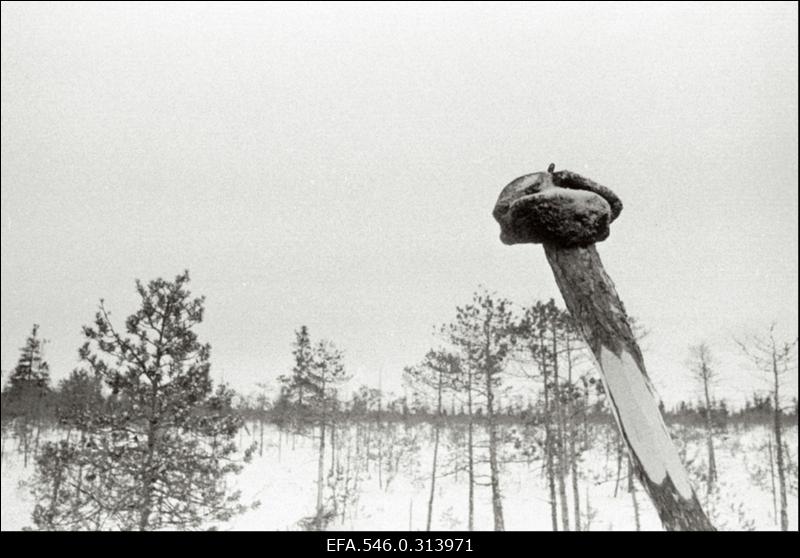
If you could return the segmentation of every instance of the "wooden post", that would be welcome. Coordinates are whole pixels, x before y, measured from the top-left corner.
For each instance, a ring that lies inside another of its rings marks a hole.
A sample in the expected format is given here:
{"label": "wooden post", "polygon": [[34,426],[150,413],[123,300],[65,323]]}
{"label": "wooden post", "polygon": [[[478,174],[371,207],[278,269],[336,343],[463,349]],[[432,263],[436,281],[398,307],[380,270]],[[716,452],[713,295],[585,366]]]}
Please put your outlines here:
{"label": "wooden post", "polygon": [[506,244],[541,243],[567,307],[594,357],[634,470],[655,506],[666,530],[714,530],[699,502],[661,415],[653,387],[647,375],[641,352],[632,332],[624,306],[596,251],[595,243],[608,237],[610,224],[623,209],[620,200],[607,188],[568,171],[553,172],[553,164],[546,172],[523,176],[510,183],[501,193],[493,213],[501,227],[501,240]]}
{"label": "wooden post", "polygon": [[641,352],[631,330],[627,315],[611,279],[607,275],[594,245],[586,247],[562,248],[545,243],[545,252],[567,306],[595,358],[623,439],[629,452],[634,470],[653,501],[665,528],[669,530],[714,530],[702,509],[661,416],[655,395],[646,372]]}

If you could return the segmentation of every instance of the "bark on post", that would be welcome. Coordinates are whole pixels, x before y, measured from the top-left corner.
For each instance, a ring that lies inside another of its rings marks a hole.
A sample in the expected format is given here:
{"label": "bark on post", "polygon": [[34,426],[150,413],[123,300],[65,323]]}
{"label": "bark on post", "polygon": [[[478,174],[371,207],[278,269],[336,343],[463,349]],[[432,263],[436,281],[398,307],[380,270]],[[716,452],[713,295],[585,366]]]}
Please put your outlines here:
{"label": "bark on post", "polygon": [[511,182],[501,193],[493,213],[501,228],[501,239],[505,244],[541,243],[567,307],[594,356],[602,375],[609,401],[628,451],[634,471],[653,502],[666,530],[714,530],[699,502],[664,423],[624,306],[604,269],[594,244],[607,238],[610,224],[622,211],[622,203],[609,189],[569,171],[554,172],[551,164],[547,172],[526,175]]}

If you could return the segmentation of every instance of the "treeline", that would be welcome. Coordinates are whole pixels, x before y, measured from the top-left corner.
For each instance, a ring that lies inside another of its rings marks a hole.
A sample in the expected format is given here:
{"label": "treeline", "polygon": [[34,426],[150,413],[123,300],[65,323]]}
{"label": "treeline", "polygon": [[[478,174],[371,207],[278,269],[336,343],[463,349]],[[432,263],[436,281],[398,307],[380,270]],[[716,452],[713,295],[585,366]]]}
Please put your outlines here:
{"label": "treeline", "polygon": [[[348,399],[338,400],[328,414],[335,420],[343,422],[348,421],[430,423],[439,416],[435,407],[430,407],[426,404],[409,405],[407,398],[364,386]],[[726,400],[713,401],[709,414],[704,404],[697,402],[681,402],[670,407],[662,406],[662,413],[667,424],[682,424],[688,426],[705,426],[707,412],[714,425],[721,428],[731,425],[770,425],[773,419],[774,411],[771,397],[754,393],[741,406],[731,411]],[[285,423],[292,410],[279,408],[269,398],[264,406],[258,403],[259,395],[238,396],[235,402],[235,410],[249,421],[264,421],[269,424]],[[524,406],[513,404],[501,405],[495,414],[497,420],[506,424],[518,424],[536,420],[542,409],[531,402]],[[447,423],[458,424],[467,422],[468,413],[465,406],[444,403],[440,419]],[[613,424],[614,419],[601,401],[587,409],[587,418],[590,422],[600,424]],[[780,420],[787,426],[797,423],[798,412],[796,398],[792,398],[791,403],[783,407]],[[476,407],[472,416],[475,421],[482,421],[485,417],[483,407]],[[367,391],[376,392],[366,400],[361,394]]]}
{"label": "treeline", "polygon": [[[15,367],[16,380],[23,388],[15,387],[9,381],[0,395],[2,402],[1,416],[4,424],[9,425],[15,419],[26,420],[30,423],[68,423],[69,419],[87,408],[102,408],[108,394],[99,378],[84,370],[73,370],[68,377],[55,384],[51,383],[45,361],[45,371],[39,370],[31,374],[28,367]],[[435,407],[424,401],[414,400],[367,386],[361,386],[348,397],[337,398],[329,411],[336,421],[373,421],[427,423],[440,416]],[[708,412],[705,404],[699,401],[682,401],[672,406],[660,406],[666,423],[699,426],[705,425],[707,413],[715,425],[722,428],[730,424],[767,425],[773,421],[774,405],[772,397],[754,392],[738,407],[731,409],[725,399],[713,401]],[[258,392],[243,394],[234,392],[233,409],[245,419],[273,424],[285,423],[298,410]],[[534,420],[542,409],[529,400],[525,405],[515,402],[499,404],[495,414],[497,421],[512,424]],[[464,403],[452,400],[443,402],[441,420],[450,423],[465,423],[468,415]],[[586,410],[589,422],[611,424],[614,420],[600,400]],[[794,396],[789,404],[782,406],[781,421],[787,425],[797,424],[798,400]],[[476,405],[472,420],[484,420],[484,408]],[[37,336],[38,324],[34,326],[28,342],[42,342]]]}

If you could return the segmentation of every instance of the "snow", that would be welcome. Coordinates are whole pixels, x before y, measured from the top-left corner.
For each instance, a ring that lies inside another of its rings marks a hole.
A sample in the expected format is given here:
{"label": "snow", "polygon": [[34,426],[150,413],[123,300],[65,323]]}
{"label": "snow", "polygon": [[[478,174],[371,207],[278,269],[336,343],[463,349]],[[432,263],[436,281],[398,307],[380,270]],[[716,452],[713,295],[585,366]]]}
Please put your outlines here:
{"label": "snow", "polygon": [[[317,440],[312,437],[284,434],[279,447],[277,428],[266,425],[264,454],[255,458],[231,484],[242,489],[244,505],[259,499],[261,505],[221,525],[220,530],[298,530],[298,520],[314,514],[316,496]],[[777,530],[768,478],[757,485],[750,470],[756,464],[769,468],[761,448],[771,433],[764,425],[741,428],[730,426],[715,439],[719,473],[719,491],[711,497],[699,494],[715,525],[722,530]],[[430,425],[411,426],[421,440],[419,451],[408,462],[404,462],[386,489],[386,474],[381,487],[373,460],[366,464],[357,502],[345,520],[331,524],[330,530],[425,530],[430,468],[433,449]],[[614,496],[616,475],[615,434],[610,426],[593,425],[590,447],[580,461],[581,508],[585,511],[587,494],[594,514],[589,526],[591,530],[633,530],[635,525],[632,499],[623,467],[618,493]],[[506,446],[502,455],[516,459],[504,462],[500,478],[507,530],[551,530],[548,492],[540,459],[527,463]],[[463,455],[464,447],[454,447],[444,429],[432,527],[437,530],[465,530],[467,526],[467,473],[453,474],[452,460],[455,454]],[[34,504],[27,489],[19,485],[33,474],[33,460],[24,468],[22,455],[16,452],[13,438],[6,439],[2,463],[2,530],[16,530],[32,525],[30,517]],[[696,487],[701,485],[705,462],[705,442],[701,430],[677,429],[677,442],[689,465],[689,472]],[[487,485],[488,465],[483,458],[475,467],[481,483],[475,493],[475,530],[492,530],[491,490]],[[642,530],[663,530],[657,515],[643,490],[638,485],[636,494]],[[797,530],[797,489],[788,493],[789,529]],[[785,438],[794,463],[797,458],[797,426],[785,430]],[[384,426],[385,439],[390,443],[403,431],[403,426]],[[476,457],[484,457],[485,431],[476,431]],[[250,428],[250,436],[243,434],[242,446],[258,440],[258,428]],[[63,434],[51,430],[45,437],[54,440]],[[501,434],[508,434],[514,426],[503,426]],[[374,440],[369,451],[376,452]],[[345,438],[339,430],[337,440]]]}

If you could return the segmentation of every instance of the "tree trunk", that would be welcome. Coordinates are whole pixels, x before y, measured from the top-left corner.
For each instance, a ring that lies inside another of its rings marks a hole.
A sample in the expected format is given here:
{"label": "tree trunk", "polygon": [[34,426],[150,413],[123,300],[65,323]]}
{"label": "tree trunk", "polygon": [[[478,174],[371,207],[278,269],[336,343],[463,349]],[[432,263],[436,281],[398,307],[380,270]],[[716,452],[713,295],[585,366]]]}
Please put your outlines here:
{"label": "tree trunk", "polygon": [[768,439],[768,451],[770,471],[771,489],[773,508],[773,515],[776,526],[779,524],[779,518],[777,506],[777,501],[774,464],[772,445],[772,435]]}
{"label": "tree trunk", "polygon": [[711,403],[708,385],[708,372],[704,370],[702,373],[704,392],[706,407],[705,417],[708,459],[708,476],[707,493],[710,494],[717,479],[717,471],[716,464],[713,441],[713,426],[711,416]]}
{"label": "tree trunk", "polygon": [[332,423],[330,426],[330,445],[331,449],[330,470],[331,474],[335,474],[336,470],[336,428],[335,423],[332,419]]}
{"label": "tree trunk", "polygon": [[325,434],[325,423],[324,416],[320,422],[319,448],[318,463],[317,488],[317,497],[315,526],[316,530],[322,530],[323,525],[324,505],[323,495],[324,481],[324,466],[325,444],[326,435]]}
{"label": "tree trunk", "polygon": [[474,429],[473,412],[472,389],[472,372],[467,370],[467,375],[468,423],[468,531],[474,531],[474,486],[475,482],[474,475]]}
{"label": "tree trunk", "polygon": [[563,531],[570,531],[568,505],[568,500],[566,492],[566,466],[564,436],[564,421],[560,389],[558,358],[557,327],[555,321],[551,324],[554,389],[553,397],[556,417],[556,447],[559,497],[560,501],[562,526]]}
{"label": "tree trunk", "polygon": [[36,426],[36,432],[34,445],[34,449],[33,453],[34,457],[38,455],[39,442],[40,438],[41,424],[41,419],[38,415],[39,411],[37,411]]}
{"label": "tree trunk", "polygon": [[[344,471],[344,479],[346,495],[349,495],[350,483],[351,459],[351,443],[350,428],[345,427],[343,436],[346,442],[346,449]],[[347,506],[349,498],[345,497],[342,502],[341,515],[341,520],[343,525],[346,518],[347,510]]]}
{"label": "tree trunk", "polygon": [[[140,511],[139,530],[144,531],[148,529],[150,522],[150,516],[152,512],[152,491],[155,480],[153,469],[153,464],[155,455],[158,432],[158,418],[160,409],[159,398],[159,385],[157,381],[152,380],[152,390],[150,396],[150,415],[148,423],[147,438],[147,454],[141,471],[143,486],[143,494],[142,505]],[[159,361],[157,358],[156,364],[157,366]]]}
{"label": "tree trunk", "polygon": [[636,531],[641,531],[640,515],[638,501],[636,495],[636,490],[634,481],[632,473],[632,467],[630,459],[628,461],[628,490],[631,495],[633,507],[634,515],[634,522]]}
{"label": "tree trunk", "polygon": [[582,531],[581,520],[579,486],[579,481],[578,464],[575,449],[574,431],[570,433],[569,442],[569,456],[571,467],[571,474],[573,498],[573,511],[575,527],[576,531]]}
{"label": "tree trunk", "polygon": [[434,426],[434,448],[431,475],[430,491],[429,495],[427,511],[426,531],[431,531],[431,526],[435,492],[436,474],[436,469],[438,456],[439,440],[439,428],[438,424]]}
{"label": "tree trunk", "polygon": [[[575,410],[573,404],[574,399],[571,396],[567,405],[567,411],[570,418],[568,431],[568,460],[570,467],[570,473],[572,482],[573,502],[573,511],[575,527],[575,531],[581,531],[581,521],[578,468],[575,439],[578,433],[578,426],[575,420]],[[566,350],[568,370],[568,376],[567,381],[570,388],[570,396],[573,392],[572,385],[572,357],[569,337],[567,337],[565,346]]]}
{"label": "tree trunk", "polygon": [[363,429],[364,437],[364,441],[363,445],[366,451],[365,452],[366,457],[364,460],[364,471],[368,473],[369,469],[370,459],[371,437],[371,424],[366,424]]}
{"label": "tree trunk", "polygon": [[621,437],[618,437],[616,446],[617,450],[617,468],[615,486],[614,493],[614,497],[617,497],[619,487],[621,478],[622,463],[623,451],[623,443]]}
{"label": "tree trunk", "polygon": [[[82,473],[83,465],[79,463],[77,474],[77,481],[76,488],[77,492],[81,492],[83,475]],[[79,444],[83,447],[85,440],[85,430],[81,428],[80,433],[80,437]]]}
{"label": "tree trunk", "polygon": [[58,465],[55,476],[49,509],[48,528],[52,530],[54,526],[52,522],[56,512],[59,493],[62,481],[62,475],[65,468],[60,456],[57,457]]}
{"label": "tree trunk", "polygon": [[549,493],[552,531],[559,531],[558,516],[558,505],[556,492],[554,466],[552,431],[550,423],[550,406],[549,395],[548,374],[546,361],[543,356],[542,363],[543,385],[544,395],[544,416],[543,416],[545,431],[545,445],[546,465],[545,467]]}
{"label": "tree trunk", "polygon": [[780,503],[780,527],[782,531],[788,531],[787,498],[784,460],[781,423],[781,411],[779,395],[779,375],[776,356],[774,346],[772,355],[773,363],[774,395],[774,403],[773,424],[775,440],[775,451]]}
{"label": "tree trunk", "polygon": [[505,524],[503,520],[503,501],[500,491],[500,469],[497,460],[497,425],[495,424],[494,409],[494,392],[492,388],[492,374],[490,370],[486,370],[486,411],[487,427],[489,430],[489,471],[491,475],[492,495],[492,509],[494,513],[494,531],[505,531]]}
{"label": "tree trunk", "polygon": [[144,532],[149,527],[150,515],[152,511],[152,489],[154,480],[152,471],[155,449],[156,427],[157,423],[155,419],[150,418],[147,437],[147,455],[141,472],[143,485],[143,495],[142,506],[140,511],[139,530]]}
{"label": "tree trunk", "polygon": [[593,511],[590,498],[589,489],[586,485],[585,492],[585,499],[586,519],[584,527],[586,531],[590,531],[591,529]]}
{"label": "tree trunk", "polygon": [[434,449],[431,473],[431,481],[427,512],[426,531],[430,531],[432,522],[433,506],[435,494],[436,474],[439,445],[442,407],[442,372],[440,369],[438,373],[437,392],[437,413],[434,426]]}
{"label": "tree trunk", "polygon": [[601,372],[610,404],[631,457],[634,470],[654,504],[666,530],[714,530],[696,497],[688,476],[661,416],[651,383],[648,378],[641,353],[630,326],[626,312],[610,278],[606,275],[594,244],[587,247],[563,248],[545,244],[545,252],[566,305],[595,357]]}
{"label": "tree trunk", "polygon": [[320,421],[319,448],[317,486],[317,506],[315,524],[315,529],[319,531],[323,529],[324,503],[324,463],[326,435],[325,431],[326,411],[326,384],[324,376],[321,385],[321,405],[322,405]]}

